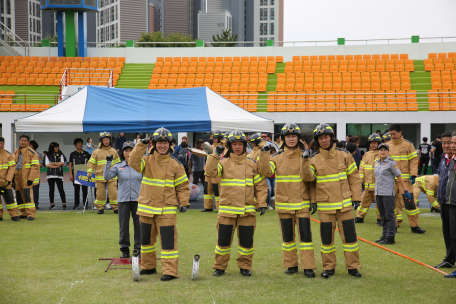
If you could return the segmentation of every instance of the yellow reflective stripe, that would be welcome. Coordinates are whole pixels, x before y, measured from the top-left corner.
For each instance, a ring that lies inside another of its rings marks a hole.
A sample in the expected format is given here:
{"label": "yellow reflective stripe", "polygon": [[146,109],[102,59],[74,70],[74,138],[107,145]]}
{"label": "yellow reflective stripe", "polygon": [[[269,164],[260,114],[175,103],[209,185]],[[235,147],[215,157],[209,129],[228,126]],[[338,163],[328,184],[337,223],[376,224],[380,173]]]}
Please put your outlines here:
{"label": "yellow reflective stripe", "polygon": [[31,168],[31,163],[26,163],[25,166],[25,168]]}
{"label": "yellow reflective stripe", "polygon": [[303,201],[300,203],[285,203],[277,202],[275,203],[276,207],[276,209],[291,210],[299,210],[310,207],[310,201]]}
{"label": "yellow reflective stripe", "polygon": [[349,252],[353,252],[358,250],[359,249],[358,244],[358,242],[354,243],[356,244],[343,244],[343,250]]}
{"label": "yellow reflective stripe", "polygon": [[178,258],[178,251],[168,251],[166,252],[162,250],[161,253],[161,259],[167,259]]}
{"label": "yellow reflective stripe", "polygon": [[120,158],[116,158],[118,159],[114,159],[112,162],[113,165],[114,163],[114,165],[121,162]]}
{"label": "yellow reflective stripe", "polygon": [[247,179],[243,180],[239,179],[222,179],[221,182],[221,186],[241,186],[243,187],[247,185],[253,186],[253,179]]}
{"label": "yellow reflective stripe", "polygon": [[0,165],[0,169],[8,169],[8,164],[3,164],[5,165]]}
{"label": "yellow reflective stripe", "polygon": [[301,175],[276,175],[276,181],[277,183],[282,182],[301,182],[302,180],[300,176]]}
{"label": "yellow reflective stripe", "polygon": [[420,209],[418,208],[417,208],[413,210],[407,210],[406,208],[406,214],[411,216],[416,215],[420,213]]}
{"label": "yellow reflective stripe", "polygon": [[368,208],[366,208],[358,207],[358,210],[363,212],[368,213]]}
{"label": "yellow reflective stripe", "polygon": [[176,214],[177,212],[177,207],[164,207],[163,210],[163,214]]}
{"label": "yellow reflective stripe", "polygon": [[223,206],[219,206],[219,212],[223,213],[236,214],[244,214],[245,208],[246,207],[235,207]]}
{"label": "yellow reflective stripe", "polygon": [[107,202],[104,200],[97,200],[96,198],[95,203],[96,204],[104,204]]}
{"label": "yellow reflective stripe", "polygon": [[14,160],[9,162],[8,161],[8,166],[11,166],[16,165],[15,161]]}
{"label": "yellow reflective stripe", "polygon": [[204,195],[204,199],[213,199],[214,197],[214,195]]}
{"label": "yellow reflective stripe", "polygon": [[304,243],[306,242],[301,242],[300,245],[300,250],[314,250],[314,247],[312,242]]}
{"label": "yellow reflective stripe", "polygon": [[251,205],[246,205],[245,208],[245,212],[256,212],[256,207]]}
{"label": "yellow reflective stripe", "polygon": [[352,201],[350,197],[349,199],[346,199],[341,202],[331,203],[317,203],[317,209],[320,210],[332,210],[341,209],[344,207],[346,207],[352,205]]}
{"label": "yellow reflective stripe", "polygon": [[94,158],[90,158],[89,161],[90,162],[96,165],[97,163],[97,162]]}
{"label": "yellow reflective stripe", "polygon": [[88,167],[87,173],[92,173],[93,169],[89,168]]}
{"label": "yellow reflective stripe", "polygon": [[216,202],[220,201],[220,196],[216,196],[215,198]]}
{"label": "yellow reflective stripe", "polygon": [[98,159],[97,164],[103,165],[101,164],[105,164],[108,162],[105,160],[99,160]]}
{"label": "yellow reflective stripe", "polygon": [[274,162],[270,161],[270,167],[273,175],[274,173],[275,175],[276,167],[276,166]]}
{"label": "yellow reflective stripe", "polygon": [[231,250],[231,247],[227,248],[221,248],[217,245],[216,244],[215,252],[216,254],[223,255],[230,254]]}
{"label": "yellow reflective stripe", "polygon": [[24,208],[35,208],[35,204],[33,203],[25,203],[27,204],[23,204]]}
{"label": "yellow reflective stripe", "polygon": [[295,250],[296,248],[296,243],[294,242],[289,244],[282,243],[282,250],[287,251]]}
{"label": "yellow reflective stripe", "polygon": [[368,183],[364,183],[365,190],[366,189],[375,189],[375,183],[370,184]]}
{"label": "yellow reflective stripe", "polygon": [[346,173],[349,175],[353,173],[356,170],[357,166],[356,168],[356,163],[354,162],[346,169]]}
{"label": "yellow reflective stripe", "polygon": [[144,157],[141,161],[141,172],[143,172],[145,167],[145,162]]}
{"label": "yellow reflective stripe", "polygon": [[149,246],[143,245],[141,245],[141,251],[142,255],[144,253],[148,253],[156,251],[156,244],[154,245]]}
{"label": "yellow reflective stripe", "polygon": [[39,160],[31,160],[31,164],[33,165],[34,164],[38,164],[39,166]]}
{"label": "yellow reflective stripe", "polygon": [[175,187],[185,182],[186,181],[188,181],[187,175],[185,173],[184,175],[174,180],[174,187]]}
{"label": "yellow reflective stripe", "polygon": [[365,175],[362,173],[360,173],[360,178],[364,178]]}
{"label": "yellow reflective stripe", "polygon": [[440,204],[436,201],[430,205],[433,207],[436,207]]}
{"label": "yellow reflective stripe", "polygon": [[25,209],[25,205],[23,204],[18,204],[18,209],[21,209],[19,210],[24,209]]}
{"label": "yellow reflective stripe", "polygon": [[426,187],[424,177],[419,177],[421,178],[416,179],[416,181],[420,181],[422,185],[424,190],[425,190],[426,194],[433,196],[434,196],[435,192],[430,190],[427,190]]}
{"label": "yellow reflective stripe", "polygon": [[172,180],[150,179],[152,178],[143,177],[142,183],[145,184],[153,186],[164,187],[174,187],[174,181]]}
{"label": "yellow reflective stripe", "polygon": [[109,204],[110,203],[112,205],[117,205],[117,200],[110,200]]}
{"label": "yellow reflective stripe", "polygon": [[408,155],[407,154],[407,159],[410,160],[416,157],[417,157],[417,155],[416,151],[413,151],[413,152]]}
{"label": "yellow reflective stripe", "polygon": [[310,168],[314,176],[316,176],[315,171],[315,167],[312,165],[311,164]]}
{"label": "yellow reflective stripe", "polygon": [[258,174],[258,176],[257,174],[254,178],[254,184],[256,184],[265,178],[263,175]]}
{"label": "yellow reflective stripe", "polygon": [[329,246],[327,246],[321,245],[321,252],[324,253],[330,253],[335,251],[335,245]]}
{"label": "yellow reflective stripe", "polygon": [[17,207],[17,203],[16,202],[12,204],[7,205],[9,204],[6,204],[6,207],[9,211],[9,209],[13,209]]}
{"label": "yellow reflective stripe", "polygon": [[162,208],[151,207],[143,204],[138,204],[138,211],[145,212],[143,213],[156,214],[162,214]]}
{"label": "yellow reflective stripe", "polygon": [[317,182],[317,183],[330,182],[342,180],[347,179],[347,174],[344,172],[340,172],[340,173],[328,175],[320,176],[316,176]]}
{"label": "yellow reflective stripe", "polygon": [[222,172],[222,170],[223,168],[220,163],[217,164],[218,176],[221,177],[222,175],[223,170]]}
{"label": "yellow reflective stripe", "polygon": [[238,253],[242,255],[250,255],[254,253],[254,248],[248,249],[246,249],[242,247],[238,246]]}

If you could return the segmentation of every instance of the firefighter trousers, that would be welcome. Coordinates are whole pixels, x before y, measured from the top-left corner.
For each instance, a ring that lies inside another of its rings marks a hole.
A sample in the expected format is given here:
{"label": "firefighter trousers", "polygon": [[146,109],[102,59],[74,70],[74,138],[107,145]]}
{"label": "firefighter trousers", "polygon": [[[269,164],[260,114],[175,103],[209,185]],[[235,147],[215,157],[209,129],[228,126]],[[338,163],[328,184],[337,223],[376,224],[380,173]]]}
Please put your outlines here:
{"label": "firefighter trousers", "polygon": [[312,237],[310,219],[310,212],[300,213],[297,211],[293,214],[287,213],[278,213],[280,227],[282,235],[283,268],[298,267],[297,243],[295,233],[295,225],[297,225],[299,238],[299,245],[302,269],[316,269],[314,254],[314,246],[312,241]]}
{"label": "firefighter trousers", "polygon": [[100,210],[104,210],[104,207],[106,203],[106,185],[107,187],[110,206],[111,205],[114,211],[118,209],[117,202],[117,180],[109,180],[111,181],[97,182],[95,183],[96,189],[96,197],[95,204],[97,209]]}
{"label": "firefighter trousers", "polygon": [[219,191],[220,187],[220,184],[215,183],[213,184],[209,176],[206,176],[204,184],[204,209],[209,210],[213,210],[213,202],[215,197],[216,208],[218,211],[219,205],[220,195]]}
{"label": "firefighter trousers", "polygon": [[157,236],[160,236],[161,246],[161,255],[162,271],[164,275],[178,276],[178,236],[176,224],[176,214],[163,214],[165,215],[140,216],[140,227],[141,249],[141,268],[144,270],[149,270],[157,268],[156,245]]}
{"label": "firefighter trousers", "polygon": [[240,269],[245,269],[252,270],[252,260],[254,252],[253,241],[254,243],[254,233],[256,226],[256,216],[242,216],[238,215],[235,217],[226,217],[218,215],[218,218],[216,226],[218,234],[217,243],[215,250],[215,263],[213,267],[215,269],[226,270],[227,268],[230,257],[232,241],[235,229],[237,228],[238,244],[238,249],[239,257],[237,258],[237,262]]}
{"label": "firefighter trousers", "polygon": [[320,229],[322,245],[321,246],[321,252],[323,267],[324,270],[333,270],[336,266],[336,259],[334,237],[336,226],[336,221],[338,227],[340,236],[342,240],[345,260],[345,265],[347,269],[356,269],[361,267],[359,260],[359,253],[357,236],[352,209],[341,213],[341,210],[336,210],[336,214],[333,214],[318,212],[320,221]]}
{"label": "firefighter trousers", "polygon": [[[404,201],[402,197],[404,190],[400,187],[398,182],[396,182],[395,185],[396,202],[395,204],[396,224],[398,228],[402,222],[402,211],[404,207],[405,207],[406,213],[411,227],[419,227],[418,220],[418,216],[420,212],[416,205],[416,202],[412,202],[412,205],[408,206],[404,205]],[[405,186],[406,184],[407,190],[411,193],[413,193],[413,188],[409,181],[404,180]]]}
{"label": "firefighter trousers", "polygon": [[22,178],[22,170],[15,170],[15,180],[16,200],[18,205],[18,209],[20,210],[22,216],[35,218],[36,212],[35,204],[33,198],[33,192],[32,185],[28,186],[27,184],[27,180]]}
{"label": "firefighter trousers", "polygon": [[[18,207],[13,195],[12,189],[12,185],[10,184],[9,186],[2,188],[1,189],[1,195],[3,199],[3,201],[6,206],[6,208],[11,218],[19,216],[18,215]],[[3,206],[0,201],[0,218],[4,217],[3,216]]]}
{"label": "firefighter trousers", "polygon": [[413,186],[413,194],[416,205],[419,201],[419,196],[421,192],[425,193],[427,197],[428,201],[433,208],[440,208],[440,207],[439,203],[435,200],[434,196],[426,193],[426,191],[422,188],[422,184],[420,182],[416,182]]}
{"label": "firefighter trousers", "polygon": [[[362,218],[366,217],[367,214],[370,206],[375,197],[375,191],[365,190],[364,191],[362,196],[361,205],[358,207],[357,212],[357,216],[358,218]],[[377,203],[376,205],[376,209],[377,219],[381,219],[378,208]]]}

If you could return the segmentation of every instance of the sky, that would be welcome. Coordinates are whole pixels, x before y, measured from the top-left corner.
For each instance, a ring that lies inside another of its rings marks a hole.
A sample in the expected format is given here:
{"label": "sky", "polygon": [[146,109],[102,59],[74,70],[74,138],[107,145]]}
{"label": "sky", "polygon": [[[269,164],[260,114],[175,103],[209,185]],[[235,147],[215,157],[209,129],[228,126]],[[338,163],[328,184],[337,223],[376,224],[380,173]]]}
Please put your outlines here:
{"label": "sky", "polygon": [[353,39],[372,39],[407,38],[417,34],[421,37],[456,37],[456,0],[330,0],[284,0],[284,41],[311,41],[334,40],[338,38]]}

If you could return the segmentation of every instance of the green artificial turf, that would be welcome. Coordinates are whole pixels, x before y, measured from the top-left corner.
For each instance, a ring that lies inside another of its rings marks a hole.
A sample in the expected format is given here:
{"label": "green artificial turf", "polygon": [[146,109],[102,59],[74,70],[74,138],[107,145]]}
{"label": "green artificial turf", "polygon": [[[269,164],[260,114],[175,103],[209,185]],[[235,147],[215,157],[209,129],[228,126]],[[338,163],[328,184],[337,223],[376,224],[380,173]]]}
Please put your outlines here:
{"label": "green artificial turf", "polygon": [[[282,265],[281,235],[276,213],[270,210],[263,216],[257,216],[253,264],[253,277],[243,278],[236,263],[237,253],[237,238],[235,233],[230,261],[225,277],[212,277],[216,239],[216,213],[202,213],[198,210],[190,210],[185,214],[177,214],[179,241],[179,279],[169,282],[160,282],[161,271],[160,260],[157,275],[141,276],[140,282],[133,282],[131,270],[112,270],[105,272],[109,262],[97,259],[120,257],[118,241],[118,216],[107,210],[103,216],[92,213],[81,214],[74,211],[38,211],[35,221],[12,222],[6,213],[0,225],[1,236],[0,247],[0,303],[453,303],[456,295],[455,280],[443,278],[442,274],[363,242],[359,241],[362,279],[349,277],[345,268],[340,236],[336,234],[335,240],[338,263],[335,276],[325,281],[319,275],[322,270],[320,251],[319,224],[312,222],[317,270],[317,279],[306,279],[302,271],[292,276],[285,275]],[[404,211],[404,221],[396,237],[396,244],[387,247],[430,265],[439,264],[445,253],[441,228],[441,219],[437,216],[420,216],[420,226],[428,231],[423,235],[412,234]],[[381,235],[380,228],[375,223],[375,215],[372,208],[363,224],[357,224],[358,236],[373,241]],[[191,281],[192,257],[196,254],[202,255],[198,280]],[[130,228],[132,241],[134,232]],[[430,211],[422,208],[422,213]]]}

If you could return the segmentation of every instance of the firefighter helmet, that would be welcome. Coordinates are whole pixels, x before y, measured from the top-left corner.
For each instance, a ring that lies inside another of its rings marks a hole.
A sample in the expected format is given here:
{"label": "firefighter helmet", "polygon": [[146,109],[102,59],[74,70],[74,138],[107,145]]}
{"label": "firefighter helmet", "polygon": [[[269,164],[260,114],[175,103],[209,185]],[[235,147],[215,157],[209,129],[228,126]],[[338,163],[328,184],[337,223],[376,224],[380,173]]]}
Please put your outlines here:
{"label": "firefighter helmet", "polygon": [[382,138],[384,141],[388,141],[391,140],[391,136],[389,132],[386,132],[382,137]]}
{"label": "firefighter helmet", "polygon": [[381,138],[378,134],[375,133],[371,134],[368,138],[368,142],[377,142],[381,143],[382,139]]}
{"label": "firefighter helmet", "polygon": [[158,129],[153,133],[152,140],[153,142],[160,141],[167,141],[171,142],[172,140],[172,135],[170,131],[165,128],[162,127]]}
{"label": "firefighter helmet", "polygon": [[259,133],[255,133],[251,135],[250,134],[249,141],[249,142],[254,144],[258,145],[263,141]]}
{"label": "firefighter helmet", "polygon": [[243,142],[244,144],[244,153],[245,153],[247,145],[247,142],[245,134],[241,131],[237,130],[235,130],[228,135],[227,140],[228,151],[225,153],[225,157],[230,157],[230,155],[233,151],[231,147],[231,143],[236,142]]}
{"label": "firefighter helmet", "polygon": [[220,130],[216,130],[212,132],[212,137],[214,138],[218,138],[219,140],[219,141],[225,138],[225,135]]}
{"label": "firefighter helmet", "polygon": [[100,132],[100,136],[99,138],[101,142],[103,138],[111,138],[111,136],[109,132]]}
{"label": "firefighter helmet", "polygon": [[317,138],[321,135],[326,134],[330,134],[333,139],[334,137],[334,131],[328,124],[322,123],[318,125],[317,125],[313,133],[314,133],[314,139],[317,143]]}
{"label": "firefighter helmet", "polygon": [[281,130],[281,139],[284,140],[285,135],[293,134],[298,136],[299,140],[301,136],[300,128],[294,123],[288,123],[284,125]]}

